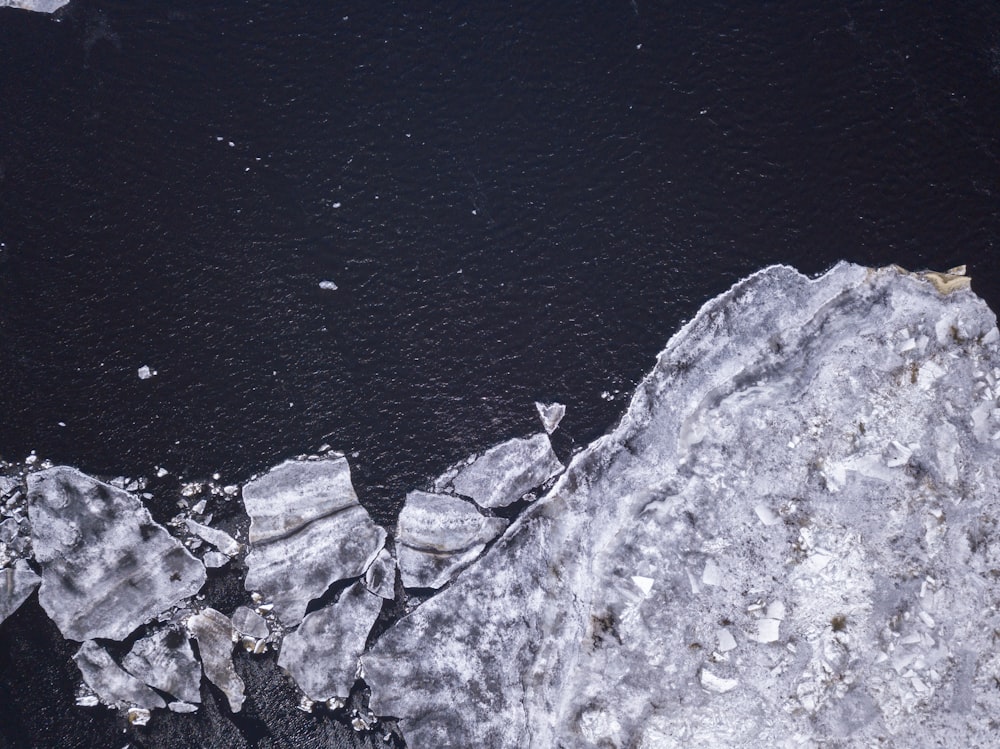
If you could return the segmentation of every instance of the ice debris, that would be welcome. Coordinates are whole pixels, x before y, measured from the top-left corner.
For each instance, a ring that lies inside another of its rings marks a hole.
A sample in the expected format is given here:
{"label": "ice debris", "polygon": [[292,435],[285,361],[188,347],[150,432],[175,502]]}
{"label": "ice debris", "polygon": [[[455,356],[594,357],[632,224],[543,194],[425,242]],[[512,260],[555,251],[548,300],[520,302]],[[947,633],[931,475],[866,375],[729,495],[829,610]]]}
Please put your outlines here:
{"label": "ice debris", "polygon": [[388,550],[383,548],[365,571],[363,580],[366,587],[371,593],[385,599],[393,599],[395,595],[395,578],[396,564]]}
{"label": "ice debris", "polygon": [[187,619],[188,630],[197,641],[205,676],[226,695],[232,713],[237,713],[241,710],[245,697],[245,684],[235,671],[232,658],[234,646],[234,629],[228,617],[215,609],[207,608]]}
{"label": "ice debris", "polygon": [[328,280],[324,280],[319,283],[319,288],[325,290],[334,291],[338,288],[336,283]]}
{"label": "ice debris", "polygon": [[12,615],[31,594],[39,584],[41,579],[30,567],[26,561],[18,560],[14,565],[0,570],[0,623]]}
{"label": "ice debris", "polygon": [[359,658],[364,648],[366,639],[380,611],[383,599],[370,593],[359,581],[346,590],[337,602],[307,615],[298,629],[284,638],[277,664],[286,670],[305,695],[313,701],[324,701],[337,698],[346,699],[359,673]]}
{"label": "ice debris", "polygon": [[351,483],[348,463],[342,456],[327,459],[285,462],[244,486],[243,497],[251,522],[249,533],[251,550],[246,559],[248,570],[245,589],[262,591],[273,601],[276,613],[286,627],[300,623],[310,601],[321,596],[331,584],[339,580],[361,576],[383,546],[386,536],[385,531],[375,524],[359,502]]}
{"label": "ice debris", "polygon": [[[841,264],[815,280],[780,265],[755,274],[708,304],[668,344],[616,428],[581,452],[545,496],[525,510],[487,552],[444,589],[389,628],[362,659],[375,713],[396,716],[409,747],[492,747],[820,746],[985,746],[995,744],[1000,698],[996,633],[1000,631],[1000,574],[1000,357],[995,317],[955,274],[910,274]],[[645,596],[635,577],[655,580]]]}
{"label": "ice debris", "polygon": [[204,525],[189,519],[185,521],[187,528],[190,532],[213,546],[228,557],[233,557],[239,554],[242,548],[240,544],[228,534],[221,530]]}
{"label": "ice debris", "polygon": [[409,588],[439,588],[479,557],[488,542],[494,540],[506,527],[509,522],[502,518],[486,517],[470,502],[456,497],[413,491],[408,494],[400,514],[396,536],[398,548],[399,564],[403,585]]}
{"label": "ice debris", "polygon": [[160,630],[137,641],[131,650],[121,662],[125,670],[148,685],[188,703],[200,703],[201,666],[195,657],[189,642],[187,633],[171,628]]}
{"label": "ice debris", "polygon": [[233,624],[237,631],[244,635],[259,639],[268,637],[269,633],[269,629],[266,620],[256,612],[245,606],[240,606],[233,613],[231,618]]}
{"label": "ice debris", "polygon": [[566,409],[565,405],[558,403],[545,404],[540,402],[535,402],[535,406],[546,433],[551,434],[555,431],[565,414]]}
{"label": "ice debris", "polygon": [[95,692],[102,702],[108,705],[121,707],[130,706],[148,709],[165,707],[166,703],[156,692],[117,665],[108,653],[93,641],[85,641],[73,657],[87,685]]}
{"label": "ice debris", "polygon": [[147,365],[143,365],[138,368],[137,373],[139,380],[147,380],[158,374],[156,370],[151,368]]}
{"label": "ice debris", "polygon": [[526,439],[515,438],[494,446],[458,472],[452,483],[455,492],[471,498],[481,506],[487,508],[504,507],[519,499],[528,491],[539,486],[564,468],[552,450],[548,436],[542,433]]}
{"label": "ice debris", "polygon": [[58,466],[28,475],[28,505],[35,560],[42,566],[42,579],[39,595],[40,604],[66,638],[81,641],[95,638],[124,639],[136,628],[199,590],[206,579],[205,567],[159,525],[135,496],[68,467]]}

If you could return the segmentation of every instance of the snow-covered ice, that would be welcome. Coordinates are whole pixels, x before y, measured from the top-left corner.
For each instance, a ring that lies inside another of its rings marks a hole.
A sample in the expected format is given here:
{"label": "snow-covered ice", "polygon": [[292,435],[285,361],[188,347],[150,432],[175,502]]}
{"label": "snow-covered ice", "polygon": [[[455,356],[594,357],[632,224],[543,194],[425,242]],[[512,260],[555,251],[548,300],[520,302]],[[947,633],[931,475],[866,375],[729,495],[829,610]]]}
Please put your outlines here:
{"label": "snow-covered ice", "polygon": [[485,517],[471,502],[455,497],[414,491],[408,494],[399,517],[396,535],[400,569],[403,585],[409,588],[439,588],[479,557],[488,542],[497,537],[509,524],[504,518]]}
{"label": "snow-covered ice", "polygon": [[28,506],[34,555],[43,572],[38,601],[66,638],[81,641],[95,638],[124,639],[137,627],[199,591],[206,578],[205,567],[155,521],[136,496],[67,467],[57,466],[28,475]]}
{"label": "snow-covered ice", "polygon": [[527,439],[515,438],[494,446],[458,472],[452,483],[455,492],[470,497],[484,508],[494,508],[506,506],[519,499],[528,491],[541,485],[564,468],[553,452],[547,434],[541,433]]}
{"label": "snow-covered ice", "polygon": [[246,559],[248,570],[245,589],[263,592],[273,601],[277,615],[287,627],[300,623],[310,601],[321,596],[331,584],[339,580],[361,576],[383,546],[386,536],[385,531],[375,524],[359,502],[351,483],[348,463],[342,456],[329,459],[285,462],[244,486],[243,497],[251,522],[249,534],[251,550]]}

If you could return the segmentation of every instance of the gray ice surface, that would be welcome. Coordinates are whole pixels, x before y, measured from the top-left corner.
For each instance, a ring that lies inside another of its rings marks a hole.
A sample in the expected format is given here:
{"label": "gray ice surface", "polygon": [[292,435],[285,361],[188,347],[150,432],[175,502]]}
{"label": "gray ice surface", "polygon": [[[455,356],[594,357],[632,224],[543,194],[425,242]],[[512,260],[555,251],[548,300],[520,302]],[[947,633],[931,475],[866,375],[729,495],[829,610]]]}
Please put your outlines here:
{"label": "gray ice surface", "polygon": [[360,657],[369,633],[380,611],[383,599],[369,592],[360,581],[346,590],[337,602],[307,615],[298,629],[284,638],[277,664],[286,670],[305,695],[315,701],[324,701],[335,698],[346,699],[357,677]]}
{"label": "gray ice surface", "polygon": [[541,485],[564,468],[553,452],[547,434],[541,433],[526,439],[514,438],[491,448],[459,471],[452,483],[455,492],[470,497],[484,508],[494,508],[506,506],[519,499],[527,492]]}
{"label": "gray ice surface", "polygon": [[383,548],[365,571],[363,580],[366,587],[370,592],[384,599],[393,599],[395,595],[395,580],[396,564],[389,551]]}
{"label": "gray ice surface", "polygon": [[471,503],[458,497],[414,491],[407,495],[399,517],[396,537],[400,569],[403,585],[409,588],[439,588],[479,557],[486,545],[500,534],[508,526],[508,521],[502,518],[486,517]]}
{"label": "gray ice surface", "polygon": [[113,706],[134,706],[146,709],[161,708],[166,706],[164,700],[155,692],[139,680],[119,667],[105,650],[93,641],[85,641],[73,657],[87,685],[91,687],[103,703]]}
{"label": "gray ice surface", "polygon": [[30,567],[26,561],[18,560],[14,565],[0,570],[0,624],[16,611],[31,594],[39,584],[41,579]]}
{"label": "gray ice surface", "polygon": [[122,662],[123,667],[131,674],[145,683],[188,703],[200,703],[201,666],[195,657],[189,642],[187,633],[174,629],[164,629],[138,640]]}
{"label": "gray ice surface", "polygon": [[321,596],[335,581],[361,576],[384,544],[386,532],[375,524],[358,501],[350,479],[350,470],[345,458],[337,457],[323,460],[286,461],[243,487],[243,497],[251,522],[249,534],[251,550],[246,559],[248,573],[245,583],[247,590],[263,592],[274,604],[276,613],[286,627],[300,623],[310,601]]}
{"label": "gray ice surface", "polygon": [[578,454],[547,495],[526,510],[478,562],[386,632],[362,659],[376,713],[398,717],[410,749],[486,746],[496,749],[707,747],[993,746],[997,736],[1000,610],[989,602],[1000,600],[1000,356],[995,316],[958,275],[921,275],[842,264],[813,281],[781,265],[758,272],[708,304],[668,344],[615,429]]}
{"label": "gray ice surface", "polygon": [[155,521],[135,496],[68,467],[57,466],[28,475],[28,504],[35,560],[43,567],[39,602],[66,638],[81,641],[95,638],[124,639],[136,628],[199,590],[206,579],[205,567]]}
{"label": "gray ice surface", "polygon": [[205,676],[226,695],[231,711],[236,714],[241,710],[245,697],[245,685],[233,667],[234,630],[230,619],[215,609],[207,608],[187,619],[187,626],[191,634],[197,641]]}

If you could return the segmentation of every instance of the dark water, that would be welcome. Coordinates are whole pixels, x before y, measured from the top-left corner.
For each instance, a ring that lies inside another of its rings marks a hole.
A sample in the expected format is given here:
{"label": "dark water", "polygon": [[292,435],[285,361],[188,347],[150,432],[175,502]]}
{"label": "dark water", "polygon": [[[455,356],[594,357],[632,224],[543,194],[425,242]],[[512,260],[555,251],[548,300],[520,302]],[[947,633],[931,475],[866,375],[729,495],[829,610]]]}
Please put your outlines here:
{"label": "dark water", "polygon": [[[191,477],[220,471],[229,482],[327,442],[349,452],[361,501],[383,522],[391,522],[404,494],[474,450],[538,428],[532,400],[556,399],[568,405],[559,446],[565,453],[607,430],[669,336],[707,299],[763,265],[783,261],[813,275],[841,260],[941,269],[968,262],[975,290],[1000,309],[1000,7],[991,2],[833,3],[806,10],[798,3],[533,3],[105,2],[75,0],[55,18],[0,8],[0,456],[18,460],[30,451],[99,474],[149,474],[157,464]],[[0,629],[0,747],[335,746],[338,728],[291,710],[291,691],[263,665],[244,717],[232,724],[214,707],[125,737],[111,712],[71,707],[76,667],[33,601]],[[146,382],[135,375],[144,363],[160,373]]]}

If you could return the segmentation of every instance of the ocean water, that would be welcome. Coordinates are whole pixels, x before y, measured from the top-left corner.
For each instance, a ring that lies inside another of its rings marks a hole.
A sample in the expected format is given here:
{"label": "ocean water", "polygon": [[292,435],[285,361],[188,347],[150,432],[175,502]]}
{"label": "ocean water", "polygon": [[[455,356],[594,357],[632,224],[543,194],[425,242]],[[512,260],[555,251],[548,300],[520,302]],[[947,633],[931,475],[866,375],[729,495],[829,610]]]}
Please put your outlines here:
{"label": "ocean water", "polygon": [[[556,399],[568,406],[555,446],[564,456],[609,429],[669,336],[707,300],[753,270],[779,261],[816,275],[838,260],[940,269],[967,262],[975,290],[1000,310],[1000,6],[992,4],[836,2],[807,10],[798,3],[526,3],[106,2],[76,0],[54,17],[0,8],[0,457],[19,460],[30,452],[98,474],[149,475],[159,465],[190,478],[220,472],[229,483],[326,442],[349,453],[359,498],[381,522],[392,523],[404,495],[471,452],[539,428],[532,401]],[[212,706],[195,716],[168,716],[126,737],[111,712],[71,706],[77,677],[69,653],[33,600],[0,628],[0,747],[350,746],[369,740],[292,710],[294,694],[269,663],[246,668],[253,696],[236,721]],[[221,576],[211,592],[222,605],[239,598],[238,581]],[[142,364],[159,372],[147,381],[136,376]]]}

